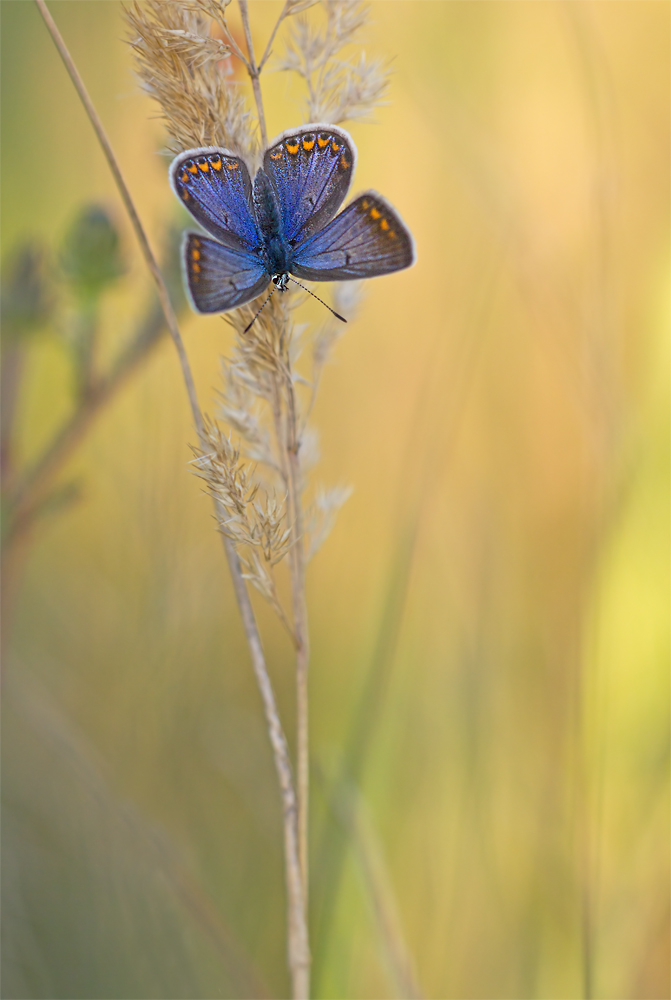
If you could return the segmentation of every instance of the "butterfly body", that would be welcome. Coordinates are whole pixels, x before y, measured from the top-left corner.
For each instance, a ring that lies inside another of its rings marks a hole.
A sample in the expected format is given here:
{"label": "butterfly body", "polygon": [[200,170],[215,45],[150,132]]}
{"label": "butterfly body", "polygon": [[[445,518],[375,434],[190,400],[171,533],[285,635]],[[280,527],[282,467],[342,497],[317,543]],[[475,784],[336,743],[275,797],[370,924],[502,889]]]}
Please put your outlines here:
{"label": "butterfly body", "polygon": [[411,235],[393,207],[372,190],[361,195],[335,216],[349,189],[357,152],[347,132],[334,126],[315,123],[283,133],[271,143],[252,183],[246,164],[238,155],[216,146],[183,151],[170,166],[172,189],[199,224],[215,238],[188,232],[184,245],[183,258],[187,288],[194,310],[204,313],[225,312],[259,296],[271,281],[283,291],[292,275],[309,280],[350,280],[385,274],[414,264],[414,246]]}
{"label": "butterfly body", "polygon": [[285,238],[281,210],[271,182],[262,169],[257,172],[254,180],[253,197],[256,218],[263,241],[263,257],[267,272],[274,278],[289,273],[292,261],[291,246]]}

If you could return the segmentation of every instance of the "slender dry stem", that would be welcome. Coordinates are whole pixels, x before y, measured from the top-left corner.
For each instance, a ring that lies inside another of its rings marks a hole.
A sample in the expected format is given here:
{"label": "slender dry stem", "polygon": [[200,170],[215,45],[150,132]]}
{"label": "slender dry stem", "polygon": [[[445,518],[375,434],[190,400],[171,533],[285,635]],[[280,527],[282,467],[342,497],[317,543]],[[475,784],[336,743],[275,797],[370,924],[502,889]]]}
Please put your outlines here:
{"label": "slender dry stem", "polygon": [[[285,864],[288,894],[289,955],[294,997],[298,1000],[307,1000],[309,989],[309,952],[296,820],[297,806],[289,754],[267,669],[259,632],[242,574],[239,560],[233,542],[224,535],[223,540],[255,674],[263,702],[283,803],[285,846]],[[156,285],[165,319],[177,350],[194,423],[199,439],[204,440],[204,425],[188,360],[163,278],[101,122],[68,50],[43,0],[36,0],[37,5],[87,113],[107,160],[139,241],[143,255]],[[215,501],[219,521],[226,517],[226,511]],[[247,37],[252,58],[251,38]]]}
{"label": "slender dry stem", "polygon": [[260,71],[256,64],[249,20],[247,0],[238,0],[248,53],[247,67],[251,82],[257,110],[262,149],[266,148],[268,142],[264,111],[259,77]]}
{"label": "slender dry stem", "polygon": [[265,64],[271,53],[273,41],[282,22],[287,15],[291,7],[291,0],[286,0],[286,1],[278,19],[272,31],[265,50],[260,62],[258,65],[258,73],[260,74]]}
{"label": "slender dry stem", "polygon": [[[308,691],[309,637],[306,598],[305,561],[302,494],[303,490],[300,458],[299,417],[297,409],[291,367],[287,317],[286,310],[281,310],[280,367],[284,369],[282,384],[275,384],[272,405],[281,468],[289,489],[289,500],[291,516],[291,545],[290,552],[292,600],[294,620],[293,635],[296,646],[297,736],[297,835],[304,908],[304,923],[307,928],[308,889],[309,740],[309,700]],[[248,56],[246,63],[254,94],[263,149],[267,146],[267,134],[260,82],[260,69],[256,62],[250,26],[247,0],[239,0],[240,9]],[[289,1],[284,7],[270,37],[260,66],[265,63],[279,24],[296,4]],[[307,996],[309,989],[309,963],[300,972],[306,978],[301,987]],[[283,408],[285,419],[284,428],[281,417]]]}
{"label": "slender dry stem", "polygon": [[293,518],[292,572],[291,579],[294,616],[294,632],[296,639],[297,737],[298,834],[301,866],[306,904],[308,897],[308,819],[309,797],[309,700],[308,696],[309,638],[306,598],[305,561],[302,496],[302,477],[299,451],[298,418],[291,368],[287,363],[287,424],[286,443],[288,459],[290,501]]}
{"label": "slender dry stem", "polygon": [[142,254],[154,281],[169,331],[177,350],[194,423],[200,436],[202,432],[202,418],[197,399],[194,381],[175,315],[163,277],[142,225],[104,128],[81,77],[44,0],[35,1],[62,59],[73,84],[83,104],[107,161],[138,240]]}
{"label": "slender dry stem", "polygon": [[[285,865],[288,899],[288,955],[294,1000],[308,1000],[310,959],[307,927],[299,855],[297,828],[297,804],[289,753],[266,666],[260,637],[242,575],[238,572],[232,576],[252,657],[252,664],[262,698],[282,796],[284,825]],[[232,549],[234,558],[238,561],[232,542],[225,538],[225,544]]]}

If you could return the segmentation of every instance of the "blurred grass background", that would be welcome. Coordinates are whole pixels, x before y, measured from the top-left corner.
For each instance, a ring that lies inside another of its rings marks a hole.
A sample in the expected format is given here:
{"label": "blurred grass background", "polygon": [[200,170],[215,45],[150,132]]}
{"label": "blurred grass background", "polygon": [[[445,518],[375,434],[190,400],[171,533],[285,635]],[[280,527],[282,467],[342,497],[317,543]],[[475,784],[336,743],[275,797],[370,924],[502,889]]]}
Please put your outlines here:
{"label": "blurred grass background", "polygon": [[[350,325],[326,374],[315,417],[323,443],[319,478],[355,487],[308,579],[313,651],[311,682],[314,777],[312,840],[314,995],[328,998],[404,996],[371,894],[371,863],[393,907],[423,995],[439,998],[669,997],[668,369],[669,5],[665,2],[374,2],[368,52],[395,56],[391,104],[380,109],[377,124],[351,127],[360,155],[354,190],[375,187],[398,207],[418,241],[418,264],[412,271],[369,283],[360,318]],[[41,524],[4,578],[15,597],[5,618],[3,996],[83,998],[286,996],[280,803],[262,714],[210,509],[187,465],[193,435],[172,346],[166,341],[101,417],[63,474],[82,483],[82,501]],[[33,4],[5,1],[2,5],[2,246],[4,259],[28,235],[56,248],[84,201],[105,203],[121,227],[130,275],[105,301],[103,355],[111,358],[131,328],[149,285],[100,151]],[[119,3],[60,0],[50,6],[88,86],[155,242],[178,213],[168,187],[161,128],[133,79]],[[73,403],[63,339],[55,332],[32,341],[20,399],[19,457],[34,458]],[[230,331],[220,319],[189,316],[182,325],[204,406],[209,409]],[[259,606],[270,666],[289,733],[293,724],[292,651],[269,615]],[[300,93],[287,77],[267,75],[264,86],[270,135],[300,121]],[[252,28],[261,47],[282,5],[274,0],[252,0]],[[357,822],[347,821],[358,792],[365,804]]]}

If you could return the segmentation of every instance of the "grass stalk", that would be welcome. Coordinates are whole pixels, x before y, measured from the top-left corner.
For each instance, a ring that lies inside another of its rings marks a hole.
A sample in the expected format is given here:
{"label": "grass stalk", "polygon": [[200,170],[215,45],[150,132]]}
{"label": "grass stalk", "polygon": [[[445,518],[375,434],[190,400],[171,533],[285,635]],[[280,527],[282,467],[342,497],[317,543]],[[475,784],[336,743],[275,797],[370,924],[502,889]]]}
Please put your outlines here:
{"label": "grass stalk", "polygon": [[272,51],[272,46],[278,30],[281,24],[287,15],[291,5],[290,0],[286,0],[285,4],[275,25],[272,31],[265,50],[260,62],[258,65],[258,73],[260,74],[264,66]]}
{"label": "grass stalk", "polygon": [[286,434],[293,541],[291,549],[291,581],[294,618],[294,632],[296,639],[297,747],[298,832],[300,861],[303,880],[306,908],[308,903],[308,822],[309,800],[309,711],[308,678],[310,649],[306,597],[304,535],[302,501],[302,479],[299,450],[298,419],[292,374],[289,362],[287,368],[287,430]]}
{"label": "grass stalk", "polygon": [[[285,863],[288,900],[288,953],[294,1000],[307,1000],[309,989],[309,952],[297,830],[297,805],[289,754],[265,660],[261,639],[234,545],[230,539],[222,535],[223,542],[256,678],[262,698],[283,804]],[[63,39],[43,0],[35,1],[89,118],[108,163],[138,239],[143,256],[156,285],[163,314],[177,351],[194,424],[199,439],[205,443],[204,426],[191,369],[165,283],[111,146],[99,117]],[[255,97],[261,99],[257,70],[253,60],[246,5],[243,12],[253,72],[256,76]],[[259,104],[259,121],[265,143],[265,126],[261,104]],[[225,510],[216,509],[220,522],[225,516]]]}
{"label": "grass stalk", "polygon": [[165,282],[138,215],[133,201],[104,128],[81,77],[44,0],[35,0],[43,19],[87,114],[111,171],[139,243],[142,254],[154,281],[167,325],[177,351],[194,423],[200,438],[203,431],[203,421],[197,398],[194,381],[178,325]]}
{"label": "grass stalk", "polygon": [[[275,407],[275,419],[278,446],[286,473],[290,504],[292,541],[290,552],[292,602],[294,619],[293,631],[296,645],[297,752],[297,832],[299,859],[303,894],[304,922],[307,929],[308,895],[309,732],[309,697],[308,693],[309,635],[306,599],[305,564],[302,495],[302,480],[299,451],[300,445],[299,420],[287,341],[282,337],[285,370],[284,389],[285,431],[281,432]],[[248,53],[248,69],[256,104],[263,148],[267,147],[267,135],[264,110],[259,78],[260,70],[256,62],[251,34],[247,0],[239,0],[239,4]],[[271,34],[261,65],[267,59],[274,36],[288,8],[286,4]],[[306,980],[305,984],[306,996],[309,991],[309,964],[305,970]]]}
{"label": "grass stalk", "polygon": [[239,5],[248,54],[247,67],[251,82],[257,110],[262,149],[266,149],[268,142],[267,133],[259,75],[260,71],[256,63],[251,33],[247,0],[239,0]]}

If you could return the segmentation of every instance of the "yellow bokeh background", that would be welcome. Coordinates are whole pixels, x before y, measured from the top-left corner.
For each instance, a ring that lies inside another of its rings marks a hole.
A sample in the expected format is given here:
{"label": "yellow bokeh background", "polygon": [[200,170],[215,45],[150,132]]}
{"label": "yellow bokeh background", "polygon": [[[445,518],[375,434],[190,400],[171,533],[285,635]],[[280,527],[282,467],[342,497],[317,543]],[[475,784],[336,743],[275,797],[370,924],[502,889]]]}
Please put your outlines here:
{"label": "yellow bokeh background", "polygon": [[[314,996],[333,998],[405,997],[400,959],[408,957],[418,995],[439,998],[661,998],[669,996],[668,597],[669,3],[650,1],[374,0],[365,48],[372,57],[394,57],[390,98],[371,123],[350,125],[360,154],[353,190],[375,187],[397,207],[415,235],[419,261],[411,271],[371,281],[326,371],[314,415],[322,457],[312,481],[354,487],[329,539],[310,567],[312,799],[311,847]],[[13,598],[5,616],[4,997],[216,997],[287,996],[280,804],[262,712],[211,511],[188,464],[193,433],[173,347],[166,338],[95,423],[59,477],[81,485],[80,502],[42,521],[4,576]],[[101,359],[114,358],[151,290],[101,152],[34,5],[2,3],[2,244],[5,257],[29,235],[57,247],[78,208],[90,201],[106,204],[122,230],[130,275],[106,300]],[[89,88],[153,241],[180,215],[168,186],[161,125],[133,75],[120,3],[60,0],[50,6]],[[17,449],[23,463],[36,457],[72,407],[71,374],[60,330],[32,342],[21,388]],[[230,331],[220,318],[183,317],[182,328],[204,409],[214,410],[220,357],[231,349]],[[292,746],[294,719],[291,649],[280,627],[255,596],[270,669]],[[302,92],[286,75],[268,72],[262,85],[271,136],[303,120]],[[281,8],[279,0],[250,0],[253,35],[262,49]],[[319,306],[305,304],[300,319],[320,320]]]}

